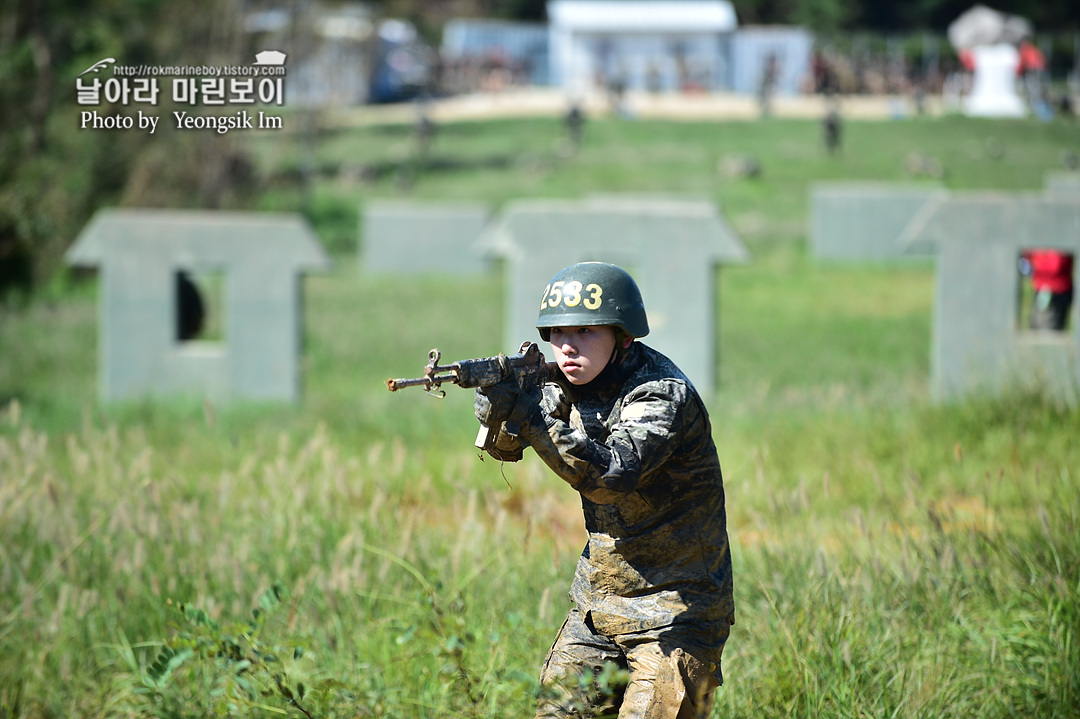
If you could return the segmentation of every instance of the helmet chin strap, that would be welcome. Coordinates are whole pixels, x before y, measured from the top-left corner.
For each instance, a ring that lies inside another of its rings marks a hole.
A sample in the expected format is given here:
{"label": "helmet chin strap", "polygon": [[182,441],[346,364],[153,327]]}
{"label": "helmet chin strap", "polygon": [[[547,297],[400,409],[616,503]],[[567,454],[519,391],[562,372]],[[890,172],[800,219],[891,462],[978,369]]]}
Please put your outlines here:
{"label": "helmet chin strap", "polygon": [[611,354],[608,359],[605,365],[605,369],[612,365],[618,355],[620,348],[621,343],[617,335],[616,341]]}
{"label": "helmet chin strap", "polygon": [[625,331],[620,328],[615,328],[615,341],[612,352],[605,364],[604,370],[615,363],[621,353],[630,346],[626,342],[627,339],[633,339]]}

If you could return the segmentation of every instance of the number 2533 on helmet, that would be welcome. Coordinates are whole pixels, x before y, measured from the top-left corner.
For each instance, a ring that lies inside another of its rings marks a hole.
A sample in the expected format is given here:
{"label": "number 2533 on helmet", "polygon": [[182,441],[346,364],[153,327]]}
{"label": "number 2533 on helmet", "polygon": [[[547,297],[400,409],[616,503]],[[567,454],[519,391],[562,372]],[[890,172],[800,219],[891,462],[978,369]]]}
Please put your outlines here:
{"label": "number 2533 on helmet", "polygon": [[647,336],[649,329],[644,305],[638,286],[628,273],[616,265],[600,262],[582,262],[562,269],[552,279],[545,289],[542,297],[536,326],[543,341],[550,341],[551,328],[604,325],[620,328],[628,335],[637,338]]}

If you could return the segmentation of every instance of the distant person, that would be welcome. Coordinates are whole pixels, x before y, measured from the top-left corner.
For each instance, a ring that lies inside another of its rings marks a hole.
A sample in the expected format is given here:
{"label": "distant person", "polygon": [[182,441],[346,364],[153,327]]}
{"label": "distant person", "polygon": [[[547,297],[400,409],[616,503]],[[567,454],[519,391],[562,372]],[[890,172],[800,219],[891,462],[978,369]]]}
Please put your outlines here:
{"label": "distant person", "polygon": [[811,59],[811,63],[813,83],[813,92],[816,94],[825,94],[828,81],[828,75],[829,71],[828,62],[821,51],[815,50],[812,55]]}
{"label": "distant person", "polygon": [[779,73],[779,61],[775,53],[770,53],[765,60],[759,85],[759,91],[758,95],[760,111],[763,118],[771,116],[771,109],[772,98],[775,91]]}
{"label": "distant person", "polygon": [[1029,41],[1024,40],[1019,43],[1018,48],[1020,62],[1017,70],[1021,78],[1025,94],[1030,107],[1037,117],[1044,120],[1053,119],[1053,110],[1047,98],[1045,80],[1046,62],[1043,53]]}
{"label": "distant person", "polygon": [[1063,117],[1069,119],[1073,119],[1075,116],[1075,110],[1073,100],[1067,89],[1062,92],[1058,99],[1057,108],[1058,113]]}
{"label": "distant person", "polygon": [[823,120],[823,132],[825,147],[829,154],[834,154],[840,149],[842,127],[840,114],[835,107],[830,107]]}
{"label": "distant person", "polygon": [[662,90],[662,79],[659,67],[655,61],[650,61],[647,66],[645,80],[646,88],[649,93],[656,94]]}
{"label": "distant person", "polygon": [[922,75],[912,78],[912,91],[916,114],[922,116],[926,114],[926,90],[927,78]]}
{"label": "distant person", "polygon": [[1035,295],[1029,318],[1029,328],[1035,330],[1050,330],[1061,331],[1066,328],[1073,297],[1073,256],[1069,253],[1048,249],[1036,249],[1024,253],[1021,260],[1021,272],[1029,276]]}
{"label": "distant person", "polygon": [[579,147],[582,135],[585,118],[581,103],[575,100],[571,105],[564,119],[567,132],[567,136],[574,151]]}
{"label": "distant person", "polygon": [[[603,717],[704,719],[709,716],[712,692],[722,683],[721,655],[734,620],[732,572],[721,469],[705,404],[686,376],[664,355],[637,340],[650,332],[638,285],[623,269],[606,263],[585,262],[558,271],[546,290],[536,324],[560,369],[542,388],[523,391],[512,374],[502,383],[476,391],[475,415],[485,425],[503,424],[493,457],[513,461],[528,447],[579,495],[589,536],[570,587],[571,608],[544,663],[536,718]],[[628,685],[613,697],[600,696],[588,682],[612,665],[628,672]]]}
{"label": "distant person", "polygon": [[416,143],[417,158],[422,163],[426,163],[429,155],[431,145],[437,130],[437,126],[430,114],[426,98],[419,98],[416,103],[417,114],[413,129],[413,133]]}
{"label": "distant person", "polygon": [[626,96],[627,84],[625,77],[621,74],[616,74],[607,82],[607,92],[610,105],[615,114],[620,118],[629,119],[631,115]]}

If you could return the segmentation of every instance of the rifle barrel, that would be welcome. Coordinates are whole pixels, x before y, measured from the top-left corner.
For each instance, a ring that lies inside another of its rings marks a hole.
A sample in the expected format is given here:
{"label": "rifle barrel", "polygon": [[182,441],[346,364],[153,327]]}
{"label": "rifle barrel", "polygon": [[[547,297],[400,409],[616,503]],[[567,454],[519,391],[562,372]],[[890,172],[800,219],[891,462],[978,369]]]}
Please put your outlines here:
{"label": "rifle barrel", "polygon": [[401,379],[388,379],[385,384],[390,391],[416,386],[424,386],[426,390],[430,391],[434,388],[438,388],[443,383],[458,384],[458,379],[456,374],[447,374],[426,376],[421,378]]}
{"label": "rifle barrel", "polygon": [[389,391],[395,391],[409,387],[422,385],[426,386],[431,383],[431,379],[427,377],[422,378],[408,379],[386,379],[386,385]]}

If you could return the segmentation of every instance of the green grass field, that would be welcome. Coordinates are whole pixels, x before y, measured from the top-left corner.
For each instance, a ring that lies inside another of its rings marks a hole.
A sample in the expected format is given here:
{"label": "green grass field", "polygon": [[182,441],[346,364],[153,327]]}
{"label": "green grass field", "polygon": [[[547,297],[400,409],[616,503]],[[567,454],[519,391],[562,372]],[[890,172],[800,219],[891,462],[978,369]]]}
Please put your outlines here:
{"label": "green grass field", "polygon": [[[382,197],[486,200],[617,191],[687,193],[714,199],[755,256],[750,265],[722,269],[718,296],[720,385],[709,403],[726,483],[738,607],[715,717],[1078,717],[1080,702],[1080,412],[1030,390],[939,407],[928,400],[933,265],[846,266],[818,265],[804,250],[808,189],[815,179],[909,180],[904,159],[915,151],[941,160],[946,188],[1037,189],[1067,151],[1080,151],[1080,129],[1068,123],[948,119],[847,123],[841,155],[826,155],[815,122],[697,123],[590,121],[579,153],[563,153],[556,119],[463,123],[440,127],[426,163],[417,166],[407,126],[374,126],[323,134],[309,194],[294,187],[298,144],[288,136],[254,137],[254,151],[269,185],[262,207],[306,210],[336,259],[334,271],[305,280],[305,397],[301,406],[221,406],[199,400],[100,406],[96,400],[96,285],[70,284],[21,306],[0,309],[0,717],[271,716],[394,717],[530,717],[539,665],[567,609],[566,588],[585,536],[576,495],[533,459],[507,466],[476,456],[470,392],[450,390],[446,399],[385,391],[384,378],[417,373],[434,345],[454,359],[499,352],[501,285],[493,275],[469,283],[449,276],[371,278],[357,272],[356,220],[364,199]],[[764,169],[757,179],[727,179],[717,168],[730,155],[753,155]]]}

